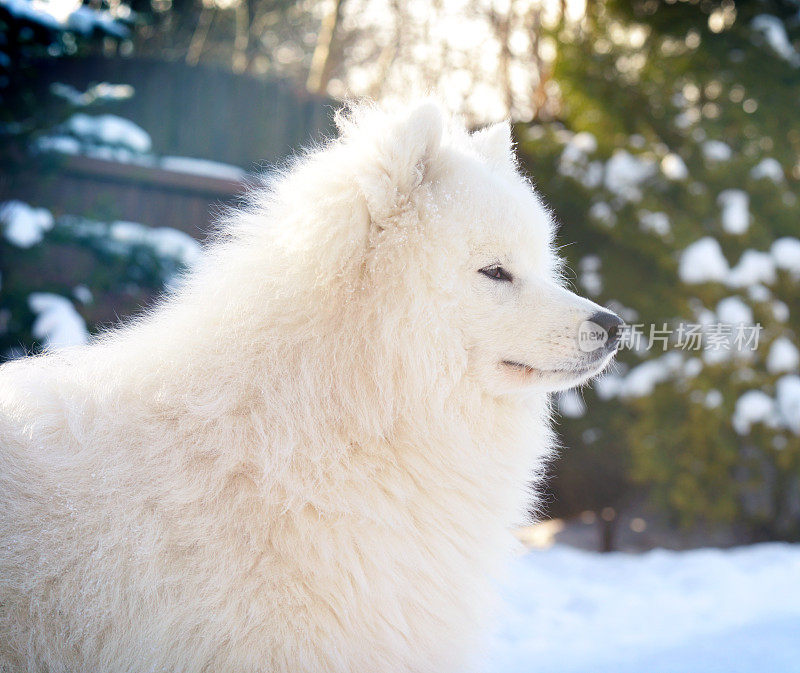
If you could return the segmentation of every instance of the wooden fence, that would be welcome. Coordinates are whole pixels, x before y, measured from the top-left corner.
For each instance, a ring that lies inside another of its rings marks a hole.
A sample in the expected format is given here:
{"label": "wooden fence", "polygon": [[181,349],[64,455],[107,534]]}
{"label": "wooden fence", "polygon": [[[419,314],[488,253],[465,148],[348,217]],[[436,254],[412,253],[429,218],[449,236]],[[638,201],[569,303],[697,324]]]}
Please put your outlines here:
{"label": "wooden fence", "polygon": [[51,156],[45,158],[52,163],[46,168],[22,171],[0,188],[0,200],[18,199],[34,205],[46,207],[55,214],[79,215],[102,221],[126,220],[153,226],[167,226],[181,230],[196,238],[203,238],[210,229],[218,212],[225,206],[234,204],[245,188],[245,183],[202,175],[197,175],[164,170],[160,168],[98,159],[82,156]]}
{"label": "wooden fence", "polygon": [[[319,137],[332,134],[332,101],[310,95],[283,81],[265,81],[208,67],[191,68],[181,64],[131,59],[91,59],[79,60],[49,60],[39,65],[37,103],[55,99],[47,91],[54,82],[69,84],[82,91],[99,82],[131,85],[136,92],[131,99],[86,109],[87,114],[113,113],[136,123],[151,135],[153,155],[190,157],[233,164],[251,172],[262,170]],[[222,206],[234,203],[245,187],[244,182],[160,168],[156,160],[150,165],[106,160],[88,156],[52,153],[25,157],[13,151],[3,154],[0,169],[0,201],[19,199],[37,207],[47,207],[55,216],[74,215],[102,221],[128,220],[152,226],[170,226],[203,240]],[[5,332],[6,346],[31,345],[31,334],[22,317],[29,311],[26,296],[33,291],[55,291],[69,297],[72,287],[88,283],[98,269],[98,258],[79,244],[55,241],[40,249],[28,250],[5,246],[0,263],[3,276],[1,305],[15,307],[14,320]],[[75,303],[76,308],[93,329],[139,312],[154,300],[150,285],[111,283],[88,304]],[[45,118],[55,118],[62,111],[55,107],[42,109]],[[110,263],[108,275],[121,271]]]}
{"label": "wooden fence", "polygon": [[[189,67],[183,64],[147,60],[93,58],[48,60],[39,67],[38,87],[43,93],[53,82],[67,83],[81,90],[97,82],[130,84],[136,92],[132,98],[89,111],[115,114],[137,123],[152,137],[154,155],[175,155],[219,161],[258,171],[280,161],[301,146],[332,133],[333,101],[312,96],[285,81],[261,80],[210,67]],[[51,209],[56,214],[74,214],[107,221],[122,219],[154,226],[171,226],[202,239],[222,205],[231,204],[242,191],[244,183],[129,163],[102,160],[87,156],[51,155],[39,157],[11,175],[0,176],[0,199],[16,198]]]}
{"label": "wooden fence", "polygon": [[84,59],[61,59],[44,61],[38,69],[41,89],[55,82],[67,83],[83,91],[92,84],[102,82],[132,85],[135,93],[130,99],[106,104],[103,111],[129,119],[147,131],[152,138],[154,154],[203,158],[233,164],[249,170],[255,164],[277,162],[300,146],[321,135],[332,133],[332,113],[336,103],[330,99],[312,95],[288,81],[259,79],[248,75],[239,75],[211,66],[190,67],[181,62],[164,62],[146,59],[93,57]]}

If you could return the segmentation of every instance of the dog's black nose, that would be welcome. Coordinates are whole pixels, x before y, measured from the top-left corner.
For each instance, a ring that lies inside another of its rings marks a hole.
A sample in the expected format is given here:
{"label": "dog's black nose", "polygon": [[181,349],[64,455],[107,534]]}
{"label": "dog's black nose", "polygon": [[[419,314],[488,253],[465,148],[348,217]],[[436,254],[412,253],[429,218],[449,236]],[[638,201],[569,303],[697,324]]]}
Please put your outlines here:
{"label": "dog's black nose", "polygon": [[610,352],[618,347],[621,336],[621,328],[624,323],[622,319],[615,314],[609,311],[597,311],[589,320],[603,329],[607,335],[607,339],[603,347]]}

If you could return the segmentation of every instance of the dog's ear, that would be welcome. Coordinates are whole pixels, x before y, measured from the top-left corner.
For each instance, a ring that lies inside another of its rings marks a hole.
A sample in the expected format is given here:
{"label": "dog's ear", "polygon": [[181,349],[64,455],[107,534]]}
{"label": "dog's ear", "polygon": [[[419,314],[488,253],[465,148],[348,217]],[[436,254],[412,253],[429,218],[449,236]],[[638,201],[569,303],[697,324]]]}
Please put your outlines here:
{"label": "dog's ear", "polygon": [[507,120],[486,127],[473,133],[471,137],[474,146],[480,155],[486,159],[492,166],[516,168],[511,127]]}
{"label": "dog's ear", "polygon": [[443,114],[436,104],[425,101],[400,118],[389,119],[386,128],[378,130],[372,129],[374,146],[369,165],[357,178],[360,190],[366,201],[369,212],[374,222],[379,225],[403,207],[412,193],[424,182],[440,149],[443,130]]}

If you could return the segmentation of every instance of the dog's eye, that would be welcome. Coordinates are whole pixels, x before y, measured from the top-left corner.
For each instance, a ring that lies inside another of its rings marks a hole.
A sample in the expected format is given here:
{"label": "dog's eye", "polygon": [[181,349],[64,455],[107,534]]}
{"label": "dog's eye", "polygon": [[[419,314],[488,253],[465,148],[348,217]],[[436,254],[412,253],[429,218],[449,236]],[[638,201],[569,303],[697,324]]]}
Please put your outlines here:
{"label": "dog's eye", "polygon": [[493,265],[479,270],[479,273],[495,280],[506,282],[512,282],[514,277],[501,266],[497,265]]}

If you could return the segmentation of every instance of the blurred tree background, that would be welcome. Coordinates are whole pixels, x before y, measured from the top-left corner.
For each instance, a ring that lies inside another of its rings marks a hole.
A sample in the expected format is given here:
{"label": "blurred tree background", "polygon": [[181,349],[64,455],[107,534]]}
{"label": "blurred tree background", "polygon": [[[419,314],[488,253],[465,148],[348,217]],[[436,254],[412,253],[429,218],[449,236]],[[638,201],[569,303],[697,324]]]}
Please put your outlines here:
{"label": "blurred tree background", "polygon": [[[510,116],[514,121],[521,163],[553,208],[561,224],[560,240],[577,290],[616,310],[632,325],[641,325],[642,342],[624,350],[614,371],[588,389],[558,397],[563,448],[550,483],[550,515],[568,518],[594,511],[603,523],[603,544],[611,548],[620,512],[640,523],[643,516],[688,531],[722,532],[721,540],[800,539],[800,238],[800,128],[796,122],[800,93],[800,6],[794,0],[440,0],[431,3],[384,0],[137,0],[58,4],[44,1],[0,0],[0,73],[5,171],[10,172],[9,155],[25,164],[36,147],[66,152],[65,135],[82,143],[68,152],[85,153],[76,110],[90,117],[96,104],[119,107],[132,92],[117,88],[49,88],[45,104],[41,84],[55,59],[146,59],[235,74],[252,89],[257,81],[279,81],[324,101],[365,96],[381,99],[432,92],[476,126]],[[18,271],[42,263],[36,251],[77,238],[93,257],[86,264],[91,293],[123,295],[136,282],[154,291],[188,263],[188,244],[165,246],[149,236],[101,223],[81,227],[71,215],[99,217],[96,213],[23,212],[18,204],[0,211],[6,234],[0,246],[4,281],[0,327],[6,358],[42,345],[42,314],[30,303],[31,276]],[[722,326],[761,325],[756,348],[708,349]],[[46,289],[64,296],[95,331],[83,291],[51,279]],[[123,133],[124,159],[152,166],[162,159]],[[42,223],[35,241],[24,247],[13,233],[22,213]],[[226,159],[249,171],[256,158]],[[187,111],[163,109],[166,125]],[[666,337],[645,349],[652,330]],[[310,135],[322,127],[315,123],[303,127]],[[257,133],[237,125],[236,134]]]}
{"label": "blurred tree background", "polygon": [[[561,406],[569,416],[562,424],[566,447],[553,484],[557,512],[574,513],[588,505],[625,508],[642,493],[676,525],[725,524],[745,539],[800,538],[800,408],[797,347],[800,267],[798,184],[800,177],[800,131],[790,120],[800,101],[800,56],[791,43],[800,22],[796,2],[672,2],[645,1],[590,3],[582,22],[557,29],[559,48],[551,73],[561,92],[558,118],[550,123],[518,126],[523,161],[563,222],[562,235],[579,289],[619,311],[629,323],[673,330],[668,348],[627,349],[616,372],[585,392],[585,405],[577,396]],[[718,351],[679,343],[681,324],[701,324],[707,341],[715,323],[763,325],[757,349]]]}

